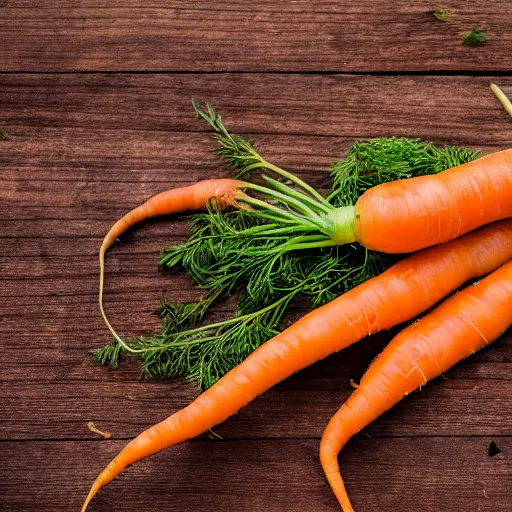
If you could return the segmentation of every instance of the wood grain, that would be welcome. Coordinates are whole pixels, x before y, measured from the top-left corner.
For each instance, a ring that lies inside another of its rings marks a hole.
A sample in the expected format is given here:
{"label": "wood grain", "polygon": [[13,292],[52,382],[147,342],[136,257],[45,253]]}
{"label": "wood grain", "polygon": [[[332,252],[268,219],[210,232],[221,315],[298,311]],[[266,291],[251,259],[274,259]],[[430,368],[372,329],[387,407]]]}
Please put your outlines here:
{"label": "wood grain", "polygon": [[[460,144],[492,152],[512,145],[512,123],[487,87],[492,79],[512,93],[512,78],[485,76],[366,76],[283,74],[66,74],[0,74],[0,124],[10,135],[0,145],[0,510],[19,512],[34,508],[56,512],[76,510],[96,472],[130,437],[191,401],[197,392],[192,385],[179,382],[139,382],[136,361],[124,361],[117,371],[92,366],[89,352],[110,340],[97,308],[98,269],[97,252],[103,235],[120,215],[161,189],[228,174],[212,151],[215,147],[205,128],[193,115],[189,100],[192,96],[210,101],[220,110],[228,127],[253,139],[266,157],[322,188],[328,185],[327,171],[358,138],[392,135],[418,136],[442,144]],[[202,439],[167,451],[135,466],[103,492],[90,510],[151,512],[179,505],[186,510],[319,511],[337,509],[317,462],[318,440],[330,416],[350,393],[350,378],[357,380],[390,337],[391,333],[370,338],[289,378],[214,430],[227,440],[219,444]],[[510,434],[512,430],[512,337],[510,333],[489,348],[469,358],[383,416],[350,443],[340,460],[354,504],[362,510],[427,511],[458,510],[506,511],[510,503]],[[164,294],[171,300],[195,300],[201,294],[183,274],[157,272],[159,251],[186,238],[186,216],[151,221],[128,232],[107,256],[106,308],[113,323],[126,336],[157,330],[159,321],[154,312]],[[32,3],[19,1],[16,6],[39,33],[45,32],[36,21],[57,11],[58,3],[50,1],[35,12]],[[115,435],[112,442],[97,442],[85,425],[92,420]],[[97,2],[75,7],[107,19],[117,7]],[[313,10],[327,16],[340,2],[318,2]],[[261,1],[256,7],[272,19],[277,4]],[[212,319],[228,316],[233,303],[220,304]],[[493,439],[503,452],[490,458],[486,449]],[[371,4],[350,7],[347,13],[360,17]],[[415,16],[420,12],[402,2],[401,9]],[[304,2],[289,3],[299,16]],[[138,5],[127,0],[123,8],[134,11]],[[217,4],[220,14],[230,7],[226,2]],[[304,311],[298,306],[289,319]]]}
{"label": "wood grain", "polygon": [[[244,134],[289,135],[305,135],[316,137],[344,137],[357,138],[398,135],[431,139],[435,142],[504,147],[512,143],[512,125],[508,116],[489,89],[490,82],[495,81],[508,92],[512,91],[512,78],[489,76],[402,76],[320,75],[226,74],[204,75],[120,75],[116,74],[70,75],[17,75],[0,75],[0,85],[3,94],[1,123],[12,135],[12,139],[0,142],[4,155],[16,141],[18,131],[23,125],[41,130],[49,128],[58,129],[64,137],[66,128],[80,128],[105,136],[113,130],[132,138],[119,147],[130,155],[138,149],[139,155],[144,155],[145,138],[157,136],[138,132],[159,131],[160,146],[167,141],[169,151],[173,156],[180,153],[181,147],[170,146],[172,140],[164,137],[167,132],[205,131],[206,127],[196,117],[191,108],[190,98],[208,101],[217,107],[230,130]],[[207,148],[214,148],[213,142],[202,136],[204,151],[197,153],[201,166],[212,160]],[[48,139],[48,153],[59,153],[60,137],[53,143]],[[180,160],[187,158],[187,179],[191,181],[198,176],[191,173],[190,155],[186,153]],[[183,183],[183,173],[171,165],[172,175]],[[342,150],[332,138],[333,149],[341,156]],[[77,132],[73,136],[75,146],[84,132]],[[169,166],[168,160],[160,160],[156,167]],[[108,177],[111,166],[107,165],[101,171]],[[258,145],[266,157],[265,146]],[[315,150],[310,141],[308,151]],[[131,150],[124,149],[135,144]]]}
{"label": "wood grain", "polygon": [[[56,439],[92,439],[96,437],[87,430],[87,422],[92,421],[112,433],[115,439],[128,439],[188,404],[197,395],[193,385],[176,382],[172,383],[137,382],[136,364],[124,365],[121,371],[102,372],[85,369],[88,363],[83,351],[62,350],[60,356],[45,364],[44,357],[53,356],[52,351],[47,349],[19,366],[7,365],[6,369],[10,374],[0,385],[7,396],[2,401],[4,417],[0,421],[0,438],[5,440]],[[508,436],[512,430],[512,380],[510,376],[510,364],[501,364],[475,360],[469,368],[459,367],[405,400],[363,432],[371,437],[494,436]],[[213,430],[225,439],[320,438],[330,418],[348,397],[351,391],[348,379],[361,377],[361,367],[378,352],[374,344],[369,347],[362,345],[346,357],[338,356],[316,365],[310,371],[296,375],[255,400],[236,415]],[[467,377],[476,366],[493,377],[485,378]],[[509,375],[499,379],[500,370]],[[38,356],[41,369],[36,368]],[[21,406],[24,415],[17,414]]]}
{"label": "wood grain", "polygon": [[[202,1],[160,0],[147,5],[135,0],[76,2],[19,0],[15,2],[4,0],[0,5],[0,31],[3,35],[1,70],[6,71],[232,71],[315,72],[322,71],[351,72],[461,70],[468,71],[510,71],[508,57],[512,51],[512,6],[507,0],[475,1],[451,0],[442,3],[454,11],[449,21],[439,21],[432,14],[438,3],[434,2],[395,0],[388,2],[365,0],[351,3],[337,0],[282,2],[259,0],[252,2]],[[477,49],[463,46],[463,35],[475,27],[484,27],[488,33],[488,44]]]}
{"label": "wood grain", "polygon": [[[191,442],[160,453],[127,469],[125,473],[100,492],[90,508],[91,512],[186,510],[197,512],[216,510],[251,512],[258,510],[273,512],[289,511],[325,512],[338,510],[321,470],[318,460],[318,442],[314,440],[242,440],[234,442]],[[510,508],[509,493],[512,442],[508,436],[491,438],[503,452],[493,457],[488,456],[489,437],[476,437],[369,439],[360,435],[349,442],[339,461],[354,506],[360,510],[388,512],[402,510],[466,512],[470,510],[485,512],[508,512]],[[60,442],[3,442],[1,447],[6,463],[0,467],[0,493],[5,511],[18,512],[30,510],[36,502],[40,512],[54,512],[78,510],[90,482],[102,466],[108,462],[123,445],[122,441]]]}

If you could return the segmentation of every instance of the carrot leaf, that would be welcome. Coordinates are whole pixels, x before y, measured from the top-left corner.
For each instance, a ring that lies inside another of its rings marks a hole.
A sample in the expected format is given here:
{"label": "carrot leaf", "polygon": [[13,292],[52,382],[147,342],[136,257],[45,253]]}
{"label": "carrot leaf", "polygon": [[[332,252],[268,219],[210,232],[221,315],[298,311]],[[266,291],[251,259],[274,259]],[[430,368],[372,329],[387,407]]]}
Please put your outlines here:
{"label": "carrot leaf", "polygon": [[194,100],[192,100],[193,107],[199,117],[206,121],[214,131],[214,137],[221,148],[216,153],[223,158],[229,168],[235,170],[235,177],[240,178],[255,171],[259,172],[266,170],[277,174],[295,184],[319,203],[330,206],[326,200],[315,189],[293,174],[265,160],[256,150],[253,142],[245,140],[239,136],[231,134],[225,127],[220,116],[211,105],[207,104],[203,106]]}
{"label": "carrot leaf", "polygon": [[[137,338],[129,341],[130,347],[137,351],[140,358],[143,377],[153,379],[181,377],[198,383],[200,389],[207,389],[265,341],[277,334],[284,326],[284,316],[290,304],[299,294],[309,298],[314,307],[329,302],[343,291],[382,271],[383,261],[375,260],[371,266],[364,261],[357,268],[347,256],[339,257],[335,248],[324,254],[311,254],[299,256],[288,255],[279,262],[279,272],[272,283],[273,290],[262,293],[256,289],[249,293],[247,289],[240,293],[234,316],[223,321],[186,328],[176,317],[176,305],[164,304],[162,311],[163,327],[161,332],[153,336]],[[102,362],[107,364],[112,345],[108,345],[97,353],[103,356]]]}

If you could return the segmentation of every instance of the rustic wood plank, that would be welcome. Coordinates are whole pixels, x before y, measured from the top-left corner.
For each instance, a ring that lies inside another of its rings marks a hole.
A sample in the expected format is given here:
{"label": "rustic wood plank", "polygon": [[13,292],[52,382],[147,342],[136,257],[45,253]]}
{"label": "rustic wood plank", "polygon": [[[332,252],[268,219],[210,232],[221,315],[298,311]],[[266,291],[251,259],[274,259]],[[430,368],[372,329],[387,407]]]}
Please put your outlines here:
{"label": "rustic wood plank", "polygon": [[[205,442],[188,443],[165,451],[128,468],[124,474],[102,490],[90,507],[91,512],[137,511],[154,512],[174,508],[196,512],[216,510],[251,512],[258,510],[273,511],[333,511],[339,508],[324,478],[318,459],[318,441],[314,440],[273,441]],[[512,442],[510,437],[370,439],[357,435],[341,453],[340,462],[347,489],[357,510],[402,511],[421,510],[426,512],[451,511],[507,512],[510,508],[509,493]],[[45,442],[3,443],[1,449],[6,462],[0,466],[0,491],[4,510],[19,512],[29,510],[37,502],[39,512],[66,512],[78,509],[93,479],[101,467],[125,444],[119,441],[99,442]],[[489,458],[488,447],[492,439],[503,452]]]}
{"label": "rustic wood plank", "polygon": [[[69,328],[50,329],[49,337],[45,336],[45,317],[32,317],[32,332],[37,334],[39,349],[27,349],[27,333],[20,329],[6,328],[17,341],[11,344],[9,358],[5,358],[0,388],[6,389],[2,400],[4,416],[0,421],[0,439],[54,439],[58,438],[83,439],[94,437],[86,429],[86,421],[94,420],[112,432],[117,439],[130,437],[188,404],[196,394],[194,386],[178,382],[136,382],[138,371],[135,362],[123,362],[121,369],[115,371],[92,367],[88,358],[88,350],[97,338],[109,339],[102,330],[96,331],[84,319],[82,332],[75,332],[76,318],[60,314],[47,317],[68,321]],[[512,339],[511,335],[457,366],[419,392],[413,394],[364,431],[372,436],[508,435],[512,430]],[[384,334],[362,342],[288,379],[256,400],[215,430],[225,438],[319,437],[331,416],[351,392],[350,379],[358,380],[375,355],[384,347],[392,335]],[[134,322],[126,321],[123,330],[139,328]],[[23,415],[16,414],[23,403]]]}
{"label": "rustic wood plank", "polygon": [[[361,1],[351,5],[340,0],[281,2],[262,0],[249,3],[216,0],[205,3],[198,1],[158,1],[146,6],[135,0],[103,2],[38,2],[26,0],[0,3],[0,31],[3,35],[2,71],[302,71],[328,71],[347,72],[461,70],[510,71],[507,58],[512,51],[512,6],[505,0],[494,0],[486,2],[451,0],[445,4],[454,11],[453,19],[442,22],[432,15],[437,3],[397,0],[390,2]],[[463,46],[463,34],[476,26],[487,28],[488,45],[477,48]]]}
{"label": "rustic wood plank", "polygon": [[[170,75],[1,75],[2,104],[0,125],[8,129],[9,139],[0,141],[0,365],[0,410],[0,458],[0,506],[2,510],[24,511],[39,503],[43,511],[75,510],[94,474],[127,439],[191,401],[196,392],[192,385],[178,382],[139,382],[137,363],[126,360],[117,371],[91,366],[90,351],[111,339],[97,309],[97,250],[103,236],[115,219],[157,191],[207,177],[228,175],[211,151],[216,147],[190,109],[190,96],[207,99],[219,108],[229,128],[251,137],[268,158],[300,175],[318,187],[326,186],[326,172],[356,138],[404,134],[492,151],[512,145],[512,124],[488,89],[489,80],[496,80],[512,93],[511,78],[473,77],[401,77],[219,74],[206,76]],[[222,443],[191,442],[139,464],[106,491],[91,510],[163,510],[178,497],[187,510],[336,510],[336,504],[324,481],[317,461],[318,439],[328,419],[350,392],[349,378],[358,379],[390,334],[371,338],[284,381],[215,430],[229,441]],[[355,504],[368,510],[466,510],[469,500],[482,510],[505,511],[510,501],[509,438],[512,426],[512,338],[511,334],[461,364],[383,416],[348,446],[341,459]],[[164,293],[171,300],[195,300],[199,295],[185,275],[157,272],[159,251],[186,238],[186,218],[168,218],[149,222],[128,232],[107,257],[106,307],[113,324],[125,335],[137,335],[159,327],[154,311]],[[96,444],[85,426],[90,419],[113,431],[116,441]],[[493,438],[504,453],[489,459],[486,449]],[[222,304],[212,319],[229,314],[230,304]],[[329,11],[337,2],[323,2],[314,6]],[[268,2],[262,6],[271,14],[275,4]],[[57,5],[48,2],[46,11],[50,15]],[[286,441],[282,438],[316,438],[312,440]],[[225,469],[236,467],[235,477]]]}
{"label": "rustic wood plank", "polygon": [[[214,145],[208,137],[198,133],[159,131],[151,127],[140,129],[136,126],[83,128],[79,126],[67,127],[39,127],[11,125],[9,129],[10,139],[1,141],[0,163],[2,167],[2,182],[33,180],[37,182],[57,181],[98,184],[108,188],[111,182],[140,183],[182,183],[185,175],[187,181],[223,175],[227,172],[219,167],[219,160],[213,153]],[[347,151],[354,139],[347,131],[340,136],[324,137],[278,134],[245,134],[248,138],[257,140],[258,146],[270,154],[278,165],[285,162],[297,172],[304,173],[328,168]],[[206,129],[206,125],[194,122],[195,116],[190,105],[187,109],[191,128]],[[69,108],[79,110],[84,105],[77,105]],[[106,173],[105,161],[110,162]],[[121,203],[128,198],[119,197]],[[9,211],[2,211],[1,218]],[[258,129],[266,128],[263,123]]]}
{"label": "rustic wood plank", "polygon": [[[76,204],[85,200],[92,207],[94,198],[98,199],[98,186],[108,190],[112,183],[128,184],[136,188],[139,183],[176,186],[207,177],[227,176],[228,172],[221,168],[221,160],[214,155],[215,144],[202,133],[158,131],[151,128],[140,130],[135,126],[114,128],[50,127],[35,127],[24,125],[10,125],[8,140],[0,141],[1,188],[14,187],[13,194],[28,181],[34,188],[53,187],[46,182],[56,182],[55,186],[76,186],[75,196],[67,197],[68,206],[61,202],[57,207],[48,195],[45,206],[52,206],[68,218],[77,218]],[[257,142],[257,147],[278,165],[285,166],[303,176],[316,181],[317,187],[327,181],[326,174],[330,167],[344,155],[356,139],[340,118],[336,123],[339,136],[245,133],[246,137]],[[23,215],[30,215],[37,206],[27,200],[26,192],[16,196],[16,204],[23,207]],[[117,216],[134,203],[131,195],[116,200]],[[477,142],[471,146],[489,153],[499,147],[499,142],[489,140],[488,144]],[[0,219],[16,218],[12,210],[0,204]],[[207,128],[198,122],[194,124],[194,115],[189,107],[190,122],[197,128]],[[370,125],[376,118],[366,111],[366,123]],[[229,113],[226,122],[230,127],[236,120]],[[259,127],[253,125],[253,129],[266,129],[265,120]],[[493,112],[499,114],[495,103]],[[51,210],[45,209],[46,218]],[[444,106],[439,104],[440,114]],[[506,128],[506,123],[502,123],[502,129]]]}
{"label": "rustic wood plank", "polygon": [[[12,133],[12,139],[0,141],[3,154],[16,142],[16,130],[27,125],[39,130],[48,129],[80,128],[107,135],[103,130],[122,130],[135,132],[135,136],[148,130],[165,132],[204,131],[206,126],[196,118],[189,103],[192,97],[211,102],[217,108],[232,131],[244,134],[249,133],[303,135],[359,138],[398,135],[431,139],[435,142],[489,146],[510,145],[512,140],[512,126],[510,119],[489,89],[490,81],[496,81],[508,92],[512,91],[512,78],[485,76],[404,76],[319,75],[227,74],[205,75],[126,75],[94,74],[90,75],[0,75],[0,87],[2,91],[2,112],[0,124]],[[216,147],[203,135],[191,135],[189,139],[202,140],[205,148]],[[211,162],[211,156],[199,153],[200,162]],[[173,168],[166,158],[157,167]],[[60,145],[49,143],[47,149],[50,154]],[[75,146],[84,132],[76,132]],[[122,146],[125,150],[132,142],[128,139]],[[181,148],[170,147],[174,156]],[[140,134],[143,151],[145,134]],[[265,146],[258,145],[266,156]],[[108,166],[103,171],[108,176]]]}

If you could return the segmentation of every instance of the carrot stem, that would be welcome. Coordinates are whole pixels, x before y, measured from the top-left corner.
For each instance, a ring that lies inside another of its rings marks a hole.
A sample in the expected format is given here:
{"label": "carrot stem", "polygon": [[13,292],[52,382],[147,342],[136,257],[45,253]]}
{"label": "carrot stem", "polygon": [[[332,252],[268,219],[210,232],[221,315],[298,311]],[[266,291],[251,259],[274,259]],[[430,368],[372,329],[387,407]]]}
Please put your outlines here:
{"label": "carrot stem", "polygon": [[283,183],[273,179],[267,176],[263,175],[262,179],[274,188],[274,189],[282,192],[289,196],[293,197],[297,199],[302,203],[306,203],[310,205],[310,207],[315,209],[319,209],[321,213],[327,214],[332,211],[333,207],[331,204],[328,208],[322,201],[322,203]]}
{"label": "carrot stem", "polygon": [[246,188],[254,190],[261,192],[270,197],[272,197],[285,204],[290,206],[294,206],[300,212],[305,215],[313,217],[318,217],[317,213],[312,210],[302,201],[278,191],[274,190],[254,184],[248,183],[246,186]]}
{"label": "carrot stem", "polygon": [[[273,303],[253,313],[249,313],[245,315],[235,317],[222,321],[179,332],[179,337],[194,335],[205,331],[209,331],[218,327],[223,327],[232,324],[250,320],[259,316],[262,314],[275,308],[280,304],[288,300],[297,293],[297,290],[293,290],[289,294],[285,295]],[[129,347],[129,352],[139,354],[150,351],[156,351],[167,350],[170,346],[175,347],[186,346],[190,346],[204,343],[215,339],[215,336],[210,336],[208,337],[196,338],[184,341],[176,341],[169,343],[163,343],[160,345],[152,345],[152,347],[136,349]],[[127,342],[123,342],[123,349]]]}
{"label": "carrot stem", "polygon": [[353,225],[355,213],[354,206],[344,206],[346,207],[341,207],[334,210],[327,216],[334,224],[334,230],[330,235],[333,242],[337,245],[343,245],[357,241],[354,231]]}
{"label": "carrot stem", "polygon": [[336,246],[337,244],[335,241],[328,239],[309,243],[304,243],[300,242],[296,244],[288,246],[288,250],[296,250],[301,249],[299,250],[310,249],[323,248]]}
{"label": "carrot stem", "polygon": [[299,178],[293,174],[270,163],[262,159],[262,162],[264,162],[267,169],[271,170],[295,183],[308,192],[316,199],[322,204],[331,209],[332,205],[312,187]]}
{"label": "carrot stem", "polygon": [[492,82],[490,87],[492,91],[501,103],[508,114],[512,117],[512,104],[510,100],[502,90],[500,87],[493,83]]}
{"label": "carrot stem", "polygon": [[307,217],[301,216],[295,213],[289,212],[282,209],[264,201],[244,195],[239,200],[253,206],[255,206],[274,212],[280,216],[293,220],[300,223],[302,222],[308,225],[316,225],[313,218],[309,220]]}

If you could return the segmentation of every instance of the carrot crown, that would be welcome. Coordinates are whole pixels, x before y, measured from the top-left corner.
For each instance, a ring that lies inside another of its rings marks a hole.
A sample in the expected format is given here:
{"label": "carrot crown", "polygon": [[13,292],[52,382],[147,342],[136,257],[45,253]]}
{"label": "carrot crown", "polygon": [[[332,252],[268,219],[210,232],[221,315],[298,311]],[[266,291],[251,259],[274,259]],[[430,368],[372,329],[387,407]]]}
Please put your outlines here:
{"label": "carrot crown", "polygon": [[333,210],[329,215],[329,219],[332,220],[332,231],[331,238],[335,243],[337,245],[344,245],[350,243],[355,242],[356,238],[353,227],[354,213],[354,206],[347,206],[345,207],[340,207]]}

